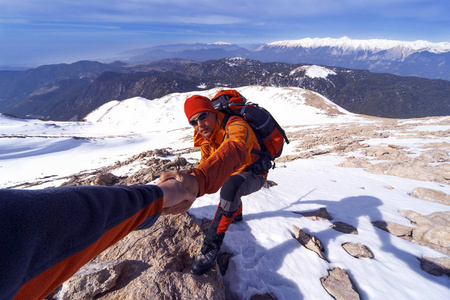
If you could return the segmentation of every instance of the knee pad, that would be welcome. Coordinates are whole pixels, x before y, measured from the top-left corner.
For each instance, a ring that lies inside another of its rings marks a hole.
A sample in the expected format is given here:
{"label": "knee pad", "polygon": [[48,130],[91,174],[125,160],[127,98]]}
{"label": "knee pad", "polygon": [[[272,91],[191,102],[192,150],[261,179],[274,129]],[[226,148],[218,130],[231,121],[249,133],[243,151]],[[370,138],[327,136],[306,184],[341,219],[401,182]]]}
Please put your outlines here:
{"label": "knee pad", "polygon": [[241,185],[245,180],[245,178],[241,176],[237,175],[232,175],[226,182],[221,189],[220,194],[221,199],[231,202],[233,202],[234,201],[238,190]]}

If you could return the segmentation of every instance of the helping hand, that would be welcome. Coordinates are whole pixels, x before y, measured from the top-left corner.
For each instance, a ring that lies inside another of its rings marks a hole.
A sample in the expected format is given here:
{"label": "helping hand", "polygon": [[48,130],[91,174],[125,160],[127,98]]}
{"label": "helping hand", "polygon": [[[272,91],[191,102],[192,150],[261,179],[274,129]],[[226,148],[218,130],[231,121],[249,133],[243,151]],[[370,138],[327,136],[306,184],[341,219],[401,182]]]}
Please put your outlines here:
{"label": "helping hand", "polygon": [[164,197],[163,214],[177,214],[186,212],[192,205],[195,200],[198,193],[198,183],[194,176],[180,171],[170,171],[172,172],[163,173],[160,178],[157,184],[159,186],[163,189]]}
{"label": "helping hand", "polygon": [[177,170],[176,171],[172,171],[168,172],[162,174],[159,179],[157,184],[159,185],[161,183],[170,179],[174,179],[182,183],[183,187],[193,194],[193,195],[197,196],[199,192],[199,188],[198,183],[195,177],[195,176],[192,175],[185,172],[181,172]]}

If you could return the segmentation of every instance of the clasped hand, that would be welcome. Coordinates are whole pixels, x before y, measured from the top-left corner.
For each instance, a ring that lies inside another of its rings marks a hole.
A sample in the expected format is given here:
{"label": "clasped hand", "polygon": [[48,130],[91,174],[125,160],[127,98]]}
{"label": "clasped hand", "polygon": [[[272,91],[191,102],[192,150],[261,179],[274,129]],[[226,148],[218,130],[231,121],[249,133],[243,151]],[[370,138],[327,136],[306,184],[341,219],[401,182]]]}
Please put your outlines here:
{"label": "clasped hand", "polygon": [[163,190],[164,194],[163,214],[177,214],[186,212],[191,207],[197,196],[199,191],[198,182],[194,176],[184,172],[176,171],[171,171],[162,174],[156,184]]}

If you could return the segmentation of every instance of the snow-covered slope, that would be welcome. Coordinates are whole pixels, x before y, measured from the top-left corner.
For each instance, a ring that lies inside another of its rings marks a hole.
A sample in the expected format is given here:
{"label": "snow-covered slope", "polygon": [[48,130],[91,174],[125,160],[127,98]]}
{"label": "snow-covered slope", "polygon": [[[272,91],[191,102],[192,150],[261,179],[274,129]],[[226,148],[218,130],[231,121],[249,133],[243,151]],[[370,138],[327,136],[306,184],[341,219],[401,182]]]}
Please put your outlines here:
{"label": "snow-covered slope", "polygon": [[[280,88],[252,86],[236,89],[246,96],[248,101],[257,103],[270,111],[281,125],[299,125],[347,121],[354,120],[357,116],[343,109],[321,95],[311,91],[299,88]],[[114,125],[124,128],[133,128],[133,131],[140,132],[148,131],[155,124],[159,124],[158,128],[173,129],[187,126],[186,118],[183,111],[183,103],[186,98],[197,93],[211,98],[223,88],[217,88],[207,91],[176,94],[171,94],[156,100],[149,101],[143,98],[134,98],[118,102],[114,101],[107,103],[91,113],[85,119],[93,123]],[[308,76],[324,76],[333,72],[333,71],[317,66],[311,66],[306,68]],[[332,116],[328,113],[330,109],[336,110],[337,115]]]}

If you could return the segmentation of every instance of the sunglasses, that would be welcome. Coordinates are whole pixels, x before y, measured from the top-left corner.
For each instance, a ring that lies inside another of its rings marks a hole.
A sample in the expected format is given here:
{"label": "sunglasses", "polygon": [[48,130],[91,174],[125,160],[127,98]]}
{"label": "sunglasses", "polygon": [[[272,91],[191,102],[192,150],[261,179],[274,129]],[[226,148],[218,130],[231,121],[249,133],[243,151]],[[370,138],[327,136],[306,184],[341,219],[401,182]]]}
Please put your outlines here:
{"label": "sunglasses", "polygon": [[198,117],[194,119],[189,121],[189,124],[192,126],[197,126],[198,122],[198,121],[202,121],[208,116],[209,112],[204,112],[202,113],[201,113]]}

